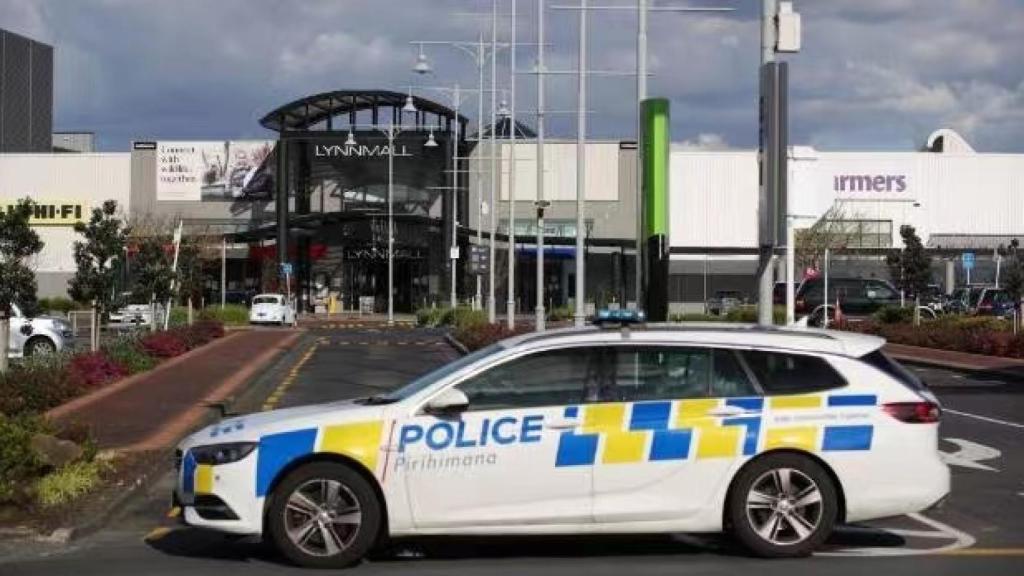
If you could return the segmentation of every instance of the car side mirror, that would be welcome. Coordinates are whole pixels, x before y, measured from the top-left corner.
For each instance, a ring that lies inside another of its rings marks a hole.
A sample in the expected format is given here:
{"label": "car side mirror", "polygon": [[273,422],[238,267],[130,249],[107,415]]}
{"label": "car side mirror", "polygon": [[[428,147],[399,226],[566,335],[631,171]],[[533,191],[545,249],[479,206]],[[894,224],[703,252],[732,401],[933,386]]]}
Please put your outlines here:
{"label": "car side mirror", "polygon": [[450,388],[427,403],[425,407],[426,412],[432,414],[448,415],[460,413],[468,409],[469,405],[469,400],[464,392],[456,388]]}

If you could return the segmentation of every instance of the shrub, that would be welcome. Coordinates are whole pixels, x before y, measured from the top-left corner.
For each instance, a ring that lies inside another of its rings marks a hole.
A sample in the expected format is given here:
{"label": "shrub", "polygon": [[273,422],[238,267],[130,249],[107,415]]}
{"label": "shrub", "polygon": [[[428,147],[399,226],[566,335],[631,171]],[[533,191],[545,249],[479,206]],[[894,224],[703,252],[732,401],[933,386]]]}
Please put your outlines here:
{"label": "shrub", "polygon": [[425,327],[435,327],[440,325],[447,309],[434,307],[425,307],[417,310],[416,315],[417,325]]}
{"label": "shrub", "polygon": [[236,326],[241,325],[248,325],[249,311],[246,306],[238,304],[228,304],[222,309],[219,305],[215,306],[209,306],[200,312],[198,318],[201,320],[210,320],[217,321],[224,325]]}
{"label": "shrub", "polygon": [[177,356],[185,353],[188,349],[187,343],[182,338],[179,330],[170,330],[152,333],[142,338],[140,343],[145,353],[155,358],[165,359]]}
{"label": "shrub", "polygon": [[54,297],[52,298],[40,298],[38,301],[38,309],[44,312],[53,313],[59,313],[65,315],[71,311],[81,307],[72,300],[68,298],[60,297]]}
{"label": "shrub", "polygon": [[565,321],[573,318],[574,312],[574,308],[571,306],[552,307],[548,312],[548,320],[556,322],[561,321]]}
{"label": "shrub", "polygon": [[134,336],[121,336],[103,345],[102,349],[110,359],[125,368],[128,374],[134,374],[148,370],[155,366],[157,362],[152,356],[148,355],[142,347],[139,338]]}
{"label": "shrub", "polygon": [[80,391],[68,376],[67,366],[69,358],[68,354],[51,354],[27,358],[16,364],[5,374],[0,375],[0,413],[11,415],[41,412],[58,405],[80,393]]}
{"label": "shrub", "polygon": [[31,439],[37,433],[45,431],[45,424],[40,418],[27,416],[11,417],[0,414],[0,503],[12,502],[20,499],[19,488],[25,487],[25,480],[34,477],[41,469],[42,465],[31,446]]}
{"label": "shrub", "polygon": [[884,324],[908,323],[913,321],[914,308],[903,308],[896,306],[887,306],[880,309],[873,314],[872,318],[878,322]]}
{"label": "shrub", "polygon": [[453,309],[447,309],[443,317],[443,324],[452,326],[456,328],[466,327],[484,324],[488,323],[487,313],[482,310],[474,310],[468,307],[458,307]]}
{"label": "shrub", "polygon": [[79,392],[94,388],[121,378],[129,373],[128,369],[113,360],[102,351],[78,354],[73,356],[67,366],[67,376],[71,383]]}
{"label": "shrub", "polygon": [[93,460],[73,462],[40,478],[36,484],[36,497],[38,502],[45,507],[50,507],[68,503],[92,490],[100,482],[100,476],[104,466],[102,462]]}
{"label": "shrub", "polygon": [[476,324],[469,324],[462,326],[456,328],[453,333],[453,337],[464,345],[468,350],[473,351],[482,348],[506,338],[529,331],[528,328],[509,330],[505,324],[490,324],[485,322]]}

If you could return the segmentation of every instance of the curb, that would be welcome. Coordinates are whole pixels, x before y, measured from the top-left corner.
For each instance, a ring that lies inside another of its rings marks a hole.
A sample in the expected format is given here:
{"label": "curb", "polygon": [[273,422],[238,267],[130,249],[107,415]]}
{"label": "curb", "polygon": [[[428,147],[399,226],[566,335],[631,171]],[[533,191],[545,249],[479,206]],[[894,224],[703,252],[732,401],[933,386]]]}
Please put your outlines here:
{"label": "curb", "polygon": [[935,368],[986,376],[996,376],[1008,380],[1019,382],[1024,382],[1024,373],[998,368],[983,368],[973,365],[949,361],[943,361],[895,353],[887,352],[890,357],[904,364],[913,365],[924,367]]}
{"label": "curb", "polygon": [[119,449],[126,452],[159,450],[167,448],[187,433],[187,431],[210,410],[210,404],[224,401],[234,392],[247,382],[260,370],[272,361],[278,354],[291,348],[301,335],[301,331],[295,331],[276,345],[265,350],[223,381],[217,387],[198,402],[149,436],[139,442]]}
{"label": "curb", "polygon": [[123,378],[89,393],[70,400],[45,412],[44,417],[48,419],[59,419],[74,411],[130,386],[145,377],[181,363],[200,353],[217,347],[236,336],[241,332],[232,332],[204,346],[196,348],[178,356],[165,360],[152,369]]}
{"label": "curb", "polygon": [[[28,535],[36,539],[41,538],[55,543],[66,544],[90,535],[104,528],[134,498],[149,489],[153,481],[161,477],[161,471],[169,460],[171,447],[154,445],[170,436],[160,431],[136,444],[114,450],[116,452],[134,452],[147,451],[156,454],[164,452],[165,459],[156,458],[151,466],[143,466],[135,480],[110,501],[103,509],[80,524],[58,528],[48,535],[36,533]],[[178,440],[198,421],[215,419],[208,403],[213,397],[220,401],[228,400],[227,394],[236,390],[255,376],[256,372],[290,350],[305,331],[296,331],[278,344],[263,352],[198,403],[168,425],[177,436],[172,442]],[[188,354],[174,358],[182,358]]]}
{"label": "curb", "polygon": [[462,355],[468,355],[470,352],[467,347],[448,332],[446,332],[444,336],[445,341],[450,345],[458,352]]}

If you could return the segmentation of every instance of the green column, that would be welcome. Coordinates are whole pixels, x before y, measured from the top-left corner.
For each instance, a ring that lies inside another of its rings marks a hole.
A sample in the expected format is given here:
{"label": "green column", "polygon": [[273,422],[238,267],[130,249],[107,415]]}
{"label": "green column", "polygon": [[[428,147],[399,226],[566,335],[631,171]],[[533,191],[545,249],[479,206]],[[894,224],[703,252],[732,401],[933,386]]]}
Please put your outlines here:
{"label": "green column", "polygon": [[650,321],[666,321],[668,312],[669,246],[669,186],[670,106],[668,99],[657,98],[643,101],[641,105],[642,119],[641,150],[643,165],[642,177],[643,203],[643,229],[645,238],[644,267],[644,309]]}

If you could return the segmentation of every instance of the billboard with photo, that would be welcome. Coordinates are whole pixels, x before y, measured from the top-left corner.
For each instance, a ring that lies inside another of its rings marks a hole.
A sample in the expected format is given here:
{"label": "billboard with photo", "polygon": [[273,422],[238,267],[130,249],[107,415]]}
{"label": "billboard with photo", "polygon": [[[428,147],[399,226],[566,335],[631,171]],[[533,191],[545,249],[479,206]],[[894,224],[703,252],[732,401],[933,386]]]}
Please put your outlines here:
{"label": "billboard with photo", "polygon": [[157,141],[156,197],[158,201],[232,201],[266,199],[273,195],[272,155],[274,140],[246,140],[242,141]]}

